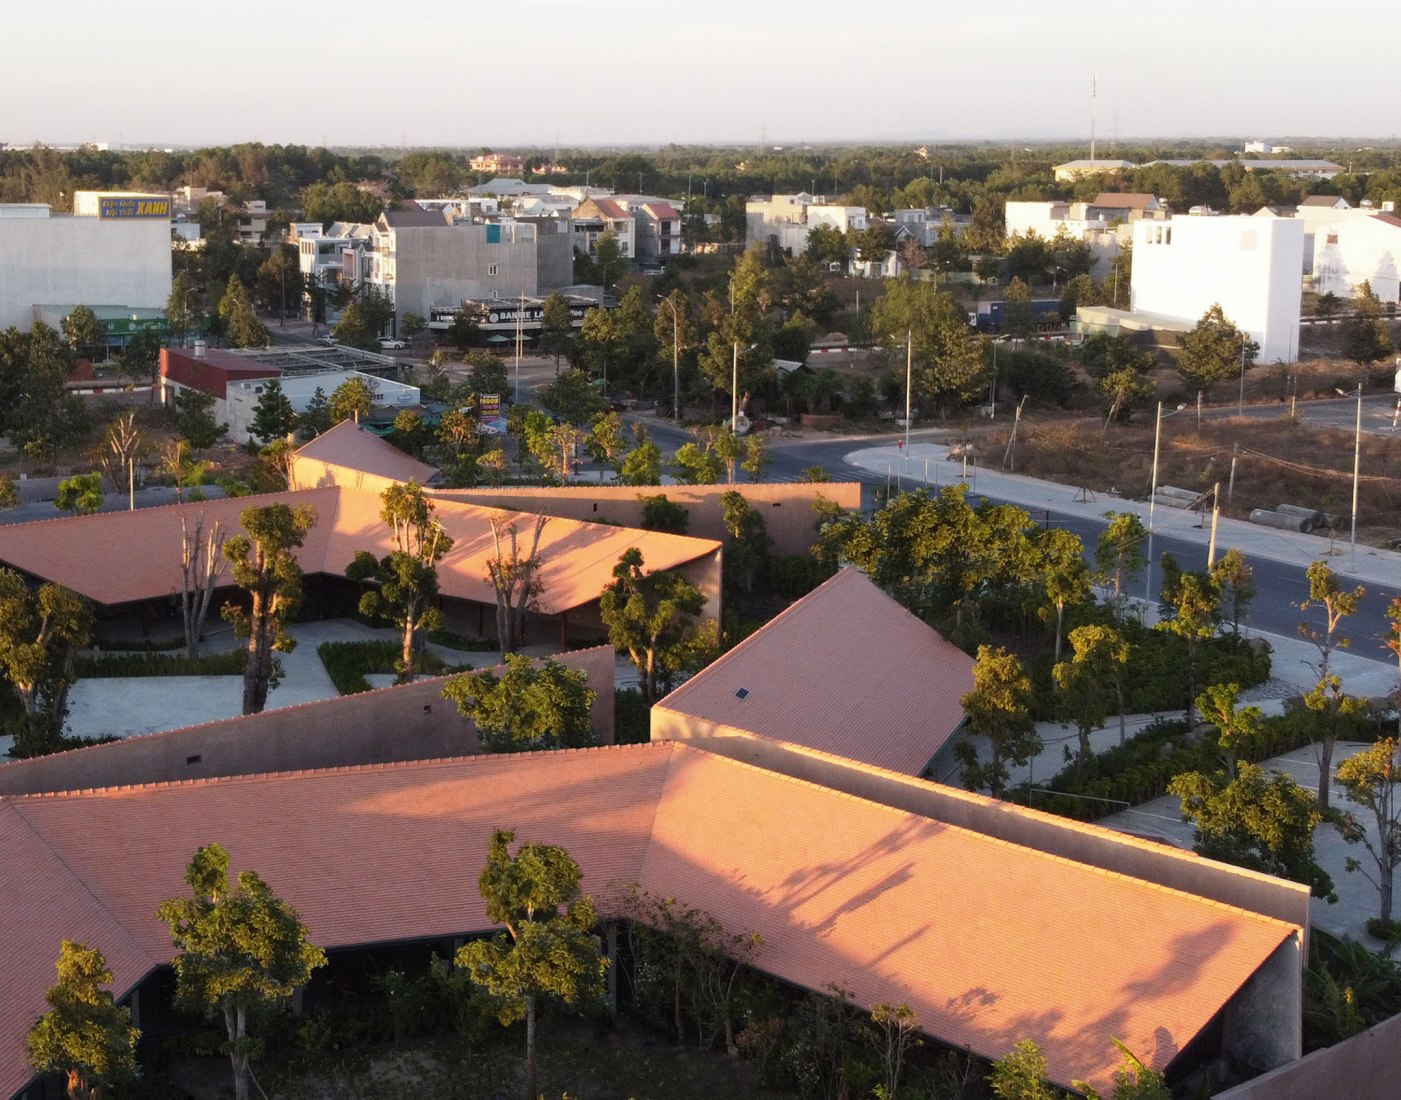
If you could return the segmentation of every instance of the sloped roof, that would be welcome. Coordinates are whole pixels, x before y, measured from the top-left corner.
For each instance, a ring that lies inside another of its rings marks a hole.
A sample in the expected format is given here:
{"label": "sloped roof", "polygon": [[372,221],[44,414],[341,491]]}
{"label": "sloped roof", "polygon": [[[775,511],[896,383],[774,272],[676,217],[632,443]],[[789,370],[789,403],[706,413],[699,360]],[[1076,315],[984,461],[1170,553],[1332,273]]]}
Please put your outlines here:
{"label": "sloped roof", "polygon": [[1312,195],[1304,198],[1297,205],[1301,207],[1313,207],[1335,209],[1347,209],[1351,207],[1342,195]]}
{"label": "sloped roof", "polygon": [[424,485],[439,472],[437,468],[421,462],[348,419],[314,438],[297,450],[296,455],[319,462],[397,481],[415,480]]}
{"label": "sloped roof", "polygon": [[909,774],[919,773],[964,719],[960,697],[973,688],[973,660],[892,599],[855,567],[848,566],[656,704],[665,710]]}
{"label": "sloped roof", "polygon": [[[340,485],[289,492],[0,526],[0,562],[63,585],[101,604],[110,605],[165,596],[179,590],[182,518],[191,529],[201,515],[206,517],[206,531],[218,519],[227,536],[242,532],[239,517],[244,508],[279,503],[311,506],[319,517],[296,556],[304,572],[342,575],[359,549],[383,556],[393,551],[392,533],[380,518],[380,495]],[[540,613],[554,614],[590,603],[600,595],[619,556],[631,546],[642,550],[648,570],[672,569],[717,550],[716,541],[551,517],[543,529],[540,545],[542,589],[536,601]],[[436,516],[456,543],[438,567],[440,587],[445,596],[494,604],[496,594],[486,579],[486,562],[496,555],[491,520],[505,516],[517,520],[522,554],[530,550],[533,516],[438,498]]]}
{"label": "sloped roof", "polygon": [[60,938],[83,938],[105,951],[121,995],[172,953],[167,931],[153,915],[162,899],[183,893],[183,870],[195,847],[216,840],[230,850],[235,870],[255,868],[299,911],[319,945],[336,947],[457,934],[489,928],[475,875],[493,828],[514,827],[520,840],[562,844],[578,862],[603,915],[617,916],[626,883],[703,908],[733,932],[756,932],[763,938],[754,963],[767,972],[814,989],[835,981],[853,989],[856,1004],[909,1003],[929,1033],[995,1058],[1026,1037],[1044,1049],[1054,1081],[1082,1078],[1104,1088],[1119,1057],[1111,1035],[1162,1069],[1298,927],[1043,853],[672,742],[162,784],[0,800],[0,881],[11,964],[0,969],[0,1095],[10,1095],[28,1079],[22,1036],[40,1011]]}
{"label": "sloped roof", "polygon": [[391,229],[424,227],[429,228],[445,227],[449,224],[442,210],[428,210],[418,207],[401,208],[382,211],[381,218],[386,226]]}
{"label": "sloped roof", "polygon": [[662,202],[650,202],[644,204],[643,208],[654,218],[658,220],[677,220],[681,217],[679,213],[670,203]]}
{"label": "sloped roof", "polygon": [[1094,207],[1102,207],[1143,211],[1156,204],[1157,200],[1154,195],[1146,193],[1128,193],[1102,192],[1088,205]]}

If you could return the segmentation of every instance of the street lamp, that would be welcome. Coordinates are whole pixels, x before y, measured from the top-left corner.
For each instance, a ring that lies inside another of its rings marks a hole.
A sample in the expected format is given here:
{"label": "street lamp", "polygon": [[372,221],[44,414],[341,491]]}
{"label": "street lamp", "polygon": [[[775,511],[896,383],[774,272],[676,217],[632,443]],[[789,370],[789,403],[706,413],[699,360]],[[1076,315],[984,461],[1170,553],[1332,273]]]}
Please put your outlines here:
{"label": "street lamp", "polygon": [[1240,370],[1239,375],[1238,410],[1238,416],[1243,415],[1243,399],[1244,381],[1246,365],[1246,348],[1248,336],[1243,330],[1241,336]]}
{"label": "street lamp", "polygon": [[[1151,601],[1151,578],[1153,563],[1153,545],[1156,493],[1160,447],[1161,423],[1164,418],[1163,405],[1159,400],[1157,407],[1153,458],[1150,493],[1150,505],[1148,529],[1148,551],[1145,569],[1145,601]],[[1169,417],[1185,409],[1185,404],[1179,404],[1173,412],[1167,413]]]}
{"label": "street lamp", "polygon": [[907,368],[905,414],[905,426],[904,453],[908,458],[910,442],[911,416],[912,372],[912,327],[907,330]]}
{"label": "street lamp", "polygon": [[679,423],[679,319],[675,304],[668,298],[658,296],[657,301],[668,306],[671,310],[673,321],[673,419]]}
{"label": "street lamp", "polygon": [[[1351,520],[1350,549],[1351,569],[1356,569],[1356,540],[1360,462],[1360,442],[1362,411],[1362,383],[1359,382],[1356,392],[1356,412]],[[1348,392],[1337,388],[1335,392],[1344,397],[1353,395]]]}

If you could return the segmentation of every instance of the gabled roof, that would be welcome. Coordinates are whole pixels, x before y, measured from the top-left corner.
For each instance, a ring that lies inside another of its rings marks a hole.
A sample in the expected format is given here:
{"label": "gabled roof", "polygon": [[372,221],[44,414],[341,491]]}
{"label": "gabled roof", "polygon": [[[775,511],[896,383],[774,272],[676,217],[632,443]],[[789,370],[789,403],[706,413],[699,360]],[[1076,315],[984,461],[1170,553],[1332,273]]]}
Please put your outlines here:
{"label": "gabled roof", "polygon": [[442,210],[426,210],[419,207],[385,210],[380,217],[384,225],[389,229],[412,228],[433,228],[444,227],[450,224],[445,217]]}
{"label": "gabled roof", "polygon": [[424,485],[439,473],[436,468],[421,462],[348,419],[312,439],[297,450],[296,457],[396,481],[415,480]]}
{"label": "gabled roof", "polygon": [[[384,556],[394,549],[391,530],[380,520],[381,495],[341,485],[282,493],[0,526],[0,562],[69,588],[103,605],[163,597],[179,590],[182,517],[191,529],[201,515],[206,516],[206,531],[217,518],[229,536],[242,532],[238,517],[245,508],[279,502],[313,507],[318,517],[297,557],[305,573],[341,575],[360,549]],[[712,553],[721,545],[714,541],[551,517],[543,529],[539,551],[543,563],[538,574],[542,588],[535,604],[542,614],[555,614],[592,603],[611,580],[611,570],[626,548],[641,548],[648,570],[671,569]],[[522,554],[529,551],[533,516],[438,498],[436,517],[456,543],[438,567],[441,593],[449,597],[494,604],[495,591],[486,579],[487,561],[496,555],[490,520],[503,516],[517,520]]]}
{"label": "gabled roof", "polygon": [[1100,207],[1143,211],[1158,205],[1155,195],[1144,193],[1126,193],[1102,192],[1088,205],[1092,207]]}
{"label": "gabled roof", "polygon": [[960,697],[973,688],[973,660],[884,593],[859,570],[848,566],[656,704],[658,709],[909,774],[919,774],[964,719]]}
{"label": "gabled roof", "polygon": [[679,220],[680,214],[671,204],[664,202],[650,202],[643,204],[643,209],[655,219],[660,221],[673,220]]}
{"label": "gabled roof", "polygon": [[120,996],[172,953],[167,930],[153,915],[161,900],[184,893],[183,870],[195,848],[216,839],[231,852],[235,871],[253,868],[299,911],[316,943],[330,948],[461,934],[490,928],[475,876],[494,828],[514,828],[520,840],[560,844],[576,859],[603,916],[619,916],[627,884],[704,909],[731,931],[761,936],[754,963],[768,973],[817,990],[834,981],[852,989],[856,1004],[907,1003],[930,1034],[995,1058],[1023,1038],[1038,1042],[1058,1083],[1081,1077],[1104,1089],[1119,1058],[1114,1036],[1158,1069],[1167,1065],[1277,949],[1297,935],[1298,927],[673,743],[663,743],[151,785],[0,800],[0,894],[7,917],[7,966],[0,969],[0,1096],[8,1096],[29,1078],[22,1037],[39,1013],[60,938],[85,938],[106,952]]}
{"label": "gabled roof", "polygon": [[609,220],[623,220],[630,219],[630,214],[614,200],[603,198],[588,198],[576,208],[576,213],[586,210],[596,212],[597,216]]}
{"label": "gabled roof", "polygon": [[1350,209],[1350,205],[1345,198],[1339,195],[1313,195],[1305,198],[1299,202],[1297,206],[1304,207],[1335,209]]}

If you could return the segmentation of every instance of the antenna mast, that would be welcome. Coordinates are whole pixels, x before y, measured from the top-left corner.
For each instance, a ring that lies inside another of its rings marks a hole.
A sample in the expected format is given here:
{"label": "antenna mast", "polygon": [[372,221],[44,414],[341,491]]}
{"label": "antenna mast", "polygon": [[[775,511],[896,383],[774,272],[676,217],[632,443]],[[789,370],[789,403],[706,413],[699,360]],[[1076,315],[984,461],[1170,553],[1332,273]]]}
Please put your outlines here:
{"label": "antenna mast", "polygon": [[1093,75],[1092,80],[1092,106],[1091,121],[1090,150],[1091,170],[1096,158],[1096,118],[1097,96],[1097,75]]}

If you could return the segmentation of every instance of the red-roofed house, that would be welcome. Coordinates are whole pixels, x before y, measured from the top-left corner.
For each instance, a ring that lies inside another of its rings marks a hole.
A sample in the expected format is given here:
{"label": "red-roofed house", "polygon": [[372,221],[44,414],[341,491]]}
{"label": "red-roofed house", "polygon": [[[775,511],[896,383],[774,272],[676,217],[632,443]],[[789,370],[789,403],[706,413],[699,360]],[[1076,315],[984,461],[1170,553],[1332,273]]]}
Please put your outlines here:
{"label": "red-roofed house", "polygon": [[[754,965],[780,979],[815,990],[838,982],[862,1008],[880,1001],[908,1004],[938,1040],[996,1059],[1024,1038],[1040,1045],[1056,1083],[1082,1079],[1107,1092],[1120,1057],[1115,1039],[1175,1079],[1228,1054],[1266,1068],[1298,1056],[1302,929],[1296,922],[1104,869],[1094,860],[1100,849],[1119,849],[1223,884],[1227,891],[1307,905],[1307,889],[1073,823],[1079,854],[1071,858],[1000,839],[911,808],[899,808],[671,742],[643,745],[249,776],[0,799],[0,893],[7,919],[7,966],[0,969],[0,1096],[12,1096],[30,1080],[23,1035],[40,1012],[61,937],[85,939],[105,950],[118,996],[126,997],[173,955],[167,928],[153,915],[162,899],[181,893],[184,868],[194,848],[215,838],[231,851],[235,870],[254,868],[299,912],[316,943],[332,950],[397,942],[442,941],[490,928],[474,873],[493,829],[510,825],[521,839],[562,845],[577,861],[605,922],[626,916],[623,900],[630,885],[707,911],[730,930],[759,936]],[[972,795],[961,800],[1011,815],[1044,816]],[[869,777],[935,792],[940,788],[865,768]]]}
{"label": "red-roofed house", "polygon": [[590,255],[595,251],[598,241],[606,231],[611,231],[618,243],[621,255],[630,259],[637,255],[637,238],[633,216],[614,200],[606,198],[588,198],[573,211],[572,220],[575,250]]}
{"label": "red-roofed house", "polygon": [[749,762],[763,758],[764,742],[808,748],[909,775],[949,776],[955,770],[949,752],[941,753],[966,718],[959,699],[973,687],[973,660],[891,598],[855,567],[847,567],[710,665],[651,708],[652,739],[678,739]]}
{"label": "red-roofed house", "polygon": [[681,215],[671,204],[663,201],[650,201],[633,208],[639,226],[638,245],[638,258],[642,261],[663,261],[680,254],[682,248],[681,225]]}

